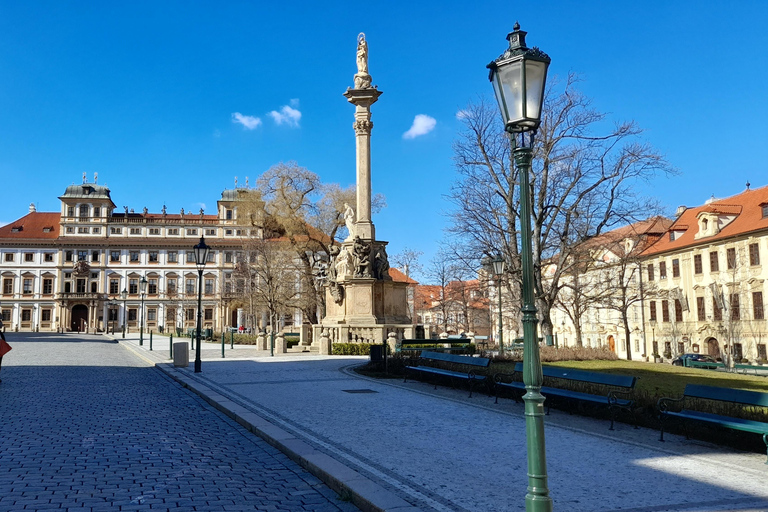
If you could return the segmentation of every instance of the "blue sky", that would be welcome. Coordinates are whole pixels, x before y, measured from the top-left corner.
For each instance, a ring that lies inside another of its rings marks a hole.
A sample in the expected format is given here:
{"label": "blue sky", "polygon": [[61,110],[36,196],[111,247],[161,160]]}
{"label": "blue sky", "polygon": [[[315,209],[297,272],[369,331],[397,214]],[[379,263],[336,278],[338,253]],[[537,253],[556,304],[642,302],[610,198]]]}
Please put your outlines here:
{"label": "blue sky", "polygon": [[528,33],[528,44],[539,46],[552,57],[550,75],[581,74],[583,91],[594,99],[594,105],[618,120],[634,119],[645,130],[645,139],[663,153],[680,174],[647,185],[672,213],[677,205],[699,205],[712,194],[722,197],[743,191],[746,180],[756,187],[768,184],[768,171],[760,152],[767,139],[768,1],[529,2],[487,1],[396,1],[373,3],[371,14],[364,14],[350,2],[171,1],[89,2],[0,0],[0,223],[23,217],[32,201],[40,211],[58,211],[58,197],[70,183],[79,183],[83,172],[109,186],[116,205],[158,212],[165,203],[169,212],[213,210],[222,190],[257,176],[276,162],[294,160],[320,175],[324,181],[350,185],[355,179],[353,108],[342,95],[355,73],[356,34],[363,31],[369,40],[369,72],[383,94],[373,107],[372,168],[374,192],[385,194],[389,206],[374,217],[378,238],[390,241],[390,255],[408,247],[424,251],[426,260],[437,251],[446,224],[444,195],[455,178],[450,148],[460,126],[455,113],[480,95],[491,95],[485,65],[505,50],[505,36],[517,19]]}

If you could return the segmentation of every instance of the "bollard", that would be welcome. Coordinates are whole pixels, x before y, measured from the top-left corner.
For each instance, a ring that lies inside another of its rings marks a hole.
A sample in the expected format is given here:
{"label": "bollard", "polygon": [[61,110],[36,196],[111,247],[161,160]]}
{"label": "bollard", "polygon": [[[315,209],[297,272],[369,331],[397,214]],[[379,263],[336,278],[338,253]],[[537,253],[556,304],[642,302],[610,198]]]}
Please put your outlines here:
{"label": "bollard", "polygon": [[171,332],[169,339],[170,355],[170,359],[173,359],[173,335]]}
{"label": "bollard", "polygon": [[149,350],[152,351],[153,349],[153,331],[150,330],[149,335]]}
{"label": "bollard", "polygon": [[225,358],[225,336],[224,332],[222,332],[221,345],[221,350],[222,358]]}
{"label": "bollard", "polygon": [[234,344],[234,332],[230,332],[230,339],[231,347],[233,350]]}

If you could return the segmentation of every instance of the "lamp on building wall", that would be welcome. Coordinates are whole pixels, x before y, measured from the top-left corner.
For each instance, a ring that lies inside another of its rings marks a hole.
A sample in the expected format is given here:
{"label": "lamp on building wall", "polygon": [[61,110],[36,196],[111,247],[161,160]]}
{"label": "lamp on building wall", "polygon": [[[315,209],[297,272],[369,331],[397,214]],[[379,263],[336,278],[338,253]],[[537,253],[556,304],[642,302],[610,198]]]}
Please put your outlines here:
{"label": "lamp on building wall", "polygon": [[139,282],[139,286],[141,299],[141,307],[140,332],[140,336],[139,345],[143,346],[144,320],[144,303],[147,285],[148,283],[145,277],[143,275]]}
{"label": "lamp on building wall", "polygon": [[126,327],[127,313],[126,304],[128,293],[127,289],[123,288],[125,289],[120,294],[123,301],[123,311],[122,334],[122,338],[125,339]]}
{"label": "lamp on building wall", "polygon": [[201,372],[201,330],[202,326],[201,305],[203,271],[207,262],[210,247],[205,244],[204,237],[201,237],[199,243],[194,246],[194,252],[196,264],[198,271],[199,282],[198,291],[197,323],[196,342],[196,350],[194,372],[197,373]]}
{"label": "lamp on building wall", "polygon": [[519,24],[515,23],[513,31],[506,36],[510,46],[501,56],[487,66],[490,70],[489,78],[493,85],[506,130],[510,135],[514,148],[514,160],[519,172],[520,192],[520,221],[524,346],[524,366],[523,379],[527,391],[524,396],[528,460],[528,491],[526,495],[526,512],[547,512],[552,510],[552,500],[548,491],[544,429],[544,398],[540,391],[543,380],[537,333],[537,320],[533,286],[533,267],[531,229],[531,213],[529,176],[533,154],[533,142],[535,133],[540,125],[547,71],[551,59],[538,48],[526,48],[525,43],[526,32],[520,30]]}
{"label": "lamp on building wall", "polygon": [[498,299],[498,308],[499,312],[498,319],[498,334],[499,354],[504,355],[503,334],[503,325],[502,302],[502,276],[505,271],[505,260],[501,253],[497,253],[495,257],[491,260],[494,273],[496,277],[496,283]]}

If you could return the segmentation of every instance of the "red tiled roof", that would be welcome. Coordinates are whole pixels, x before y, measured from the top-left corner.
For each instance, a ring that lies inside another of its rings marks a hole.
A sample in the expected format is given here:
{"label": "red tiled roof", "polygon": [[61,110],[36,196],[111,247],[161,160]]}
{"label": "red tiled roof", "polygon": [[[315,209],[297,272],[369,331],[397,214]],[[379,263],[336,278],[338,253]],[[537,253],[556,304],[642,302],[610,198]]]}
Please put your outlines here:
{"label": "red tiled roof", "polygon": [[390,267],[389,274],[393,281],[398,282],[404,282],[410,284],[418,284],[418,282],[408,277],[402,272],[396,268]]}
{"label": "red tiled roof", "polygon": [[[692,246],[709,243],[763,230],[768,230],[768,217],[763,217],[761,205],[765,204],[768,200],[768,185],[760,188],[747,190],[737,195],[721,200],[717,200],[701,206],[689,208],[682,213],[669,230],[679,233],[672,241],[669,236],[663,236],[654,244],[643,252],[643,257],[681,249]],[[716,235],[695,239],[699,227],[698,216],[702,213],[713,213],[736,217],[730,223],[725,225]]]}
{"label": "red tiled roof", "polygon": [[[32,212],[25,216],[0,228],[0,239],[55,239],[59,237],[60,219],[60,213],[56,212]],[[50,231],[44,232],[45,228],[50,228]]]}

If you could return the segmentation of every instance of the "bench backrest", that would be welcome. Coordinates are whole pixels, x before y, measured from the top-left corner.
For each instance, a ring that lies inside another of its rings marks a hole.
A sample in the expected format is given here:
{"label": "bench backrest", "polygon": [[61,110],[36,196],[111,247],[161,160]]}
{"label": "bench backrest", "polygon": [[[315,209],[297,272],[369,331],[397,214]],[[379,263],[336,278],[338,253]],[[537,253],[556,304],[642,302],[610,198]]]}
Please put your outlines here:
{"label": "bench backrest", "polygon": [[[542,366],[543,377],[556,378],[584,382],[616,387],[631,388],[635,386],[637,378],[632,376],[619,375],[596,372],[549,366]],[[515,372],[523,372],[523,363],[517,363],[515,366]]]}
{"label": "bench backrest", "polygon": [[488,367],[491,359],[485,358],[459,355],[427,351],[422,351],[421,358],[424,359],[439,361],[483,367]]}
{"label": "bench backrest", "polygon": [[768,407],[768,393],[764,393],[752,391],[693,384],[687,384],[683,396],[688,397],[739,403],[749,405]]}
{"label": "bench backrest", "polygon": [[412,345],[423,345],[436,346],[445,344],[456,345],[467,345],[471,343],[471,339],[467,338],[461,339],[444,339],[446,340],[438,339],[403,339],[400,343],[401,346]]}

